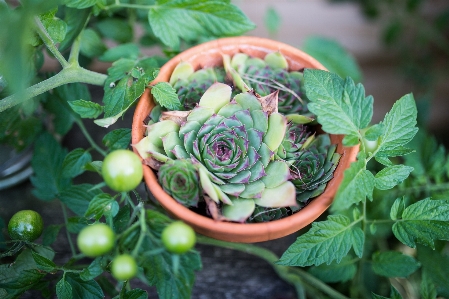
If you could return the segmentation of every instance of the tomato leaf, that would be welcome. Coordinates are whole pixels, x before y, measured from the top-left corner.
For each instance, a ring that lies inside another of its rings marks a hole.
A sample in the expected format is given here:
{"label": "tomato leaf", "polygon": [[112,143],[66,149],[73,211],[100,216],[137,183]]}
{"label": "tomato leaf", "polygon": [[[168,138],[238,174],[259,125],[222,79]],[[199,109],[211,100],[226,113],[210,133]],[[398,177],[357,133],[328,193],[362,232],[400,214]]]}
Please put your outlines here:
{"label": "tomato leaf", "polygon": [[339,211],[347,209],[352,205],[366,200],[367,196],[371,201],[374,188],[374,175],[368,170],[366,168],[365,160],[360,156],[358,161],[351,163],[350,167],[344,171],[344,177],[335,197],[334,201],[331,207],[331,211]]}
{"label": "tomato leaf", "polygon": [[98,59],[102,61],[108,62],[112,62],[117,60],[121,58],[126,58],[135,60],[139,57],[140,53],[140,49],[139,46],[133,43],[129,43],[125,44],[122,44],[115,47],[109,49],[104,52]]}
{"label": "tomato leaf", "polygon": [[318,266],[313,266],[308,270],[311,274],[324,282],[331,283],[340,282],[344,282],[352,280],[357,271],[357,267],[354,260],[349,256],[345,256],[340,263],[332,262],[330,265],[322,264]]}
{"label": "tomato leaf", "polygon": [[71,7],[81,9],[89,7],[94,5],[99,1],[97,0],[65,0],[65,4],[69,7]]}
{"label": "tomato leaf", "polygon": [[64,20],[67,26],[65,37],[61,42],[58,49],[62,52],[68,49],[72,44],[75,39],[80,33],[84,27],[88,18],[90,14],[90,9],[76,9],[68,7],[65,7],[64,12]]}
{"label": "tomato leaf", "polygon": [[66,278],[67,282],[71,285],[74,296],[74,299],[97,299],[104,298],[103,292],[101,288],[95,280],[84,281],[80,278],[78,274],[72,273],[66,273]]}
{"label": "tomato leaf", "polygon": [[67,24],[62,20],[54,16],[56,15],[57,9],[54,9],[41,15],[39,17],[43,25],[47,31],[52,40],[56,43],[58,43],[64,40],[66,34],[67,28]]}
{"label": "tomato leaf", "polygon": [[218,1],[210,0],[206,1],[200,0],[183,0],[165,1],[159,0],[149,9],[148,16],[149,23],[154,34],[165,44],[170,47],[175,48],[179,48],[179,39],[192,40],[201,36],[226,36],[239,35],[255,27],[253,23],[242,13],[240,9],[227,1]]}
{"label": "tomato leaf", "polygon": [[129,147],[131,140],[131,129],[123,128],[119,129],[117,129],[110,132],[105,135],[102,141],[104,145],[110,149],[111,150],[123,149],[127,149]]}
{"label": "tomato leaf", "polygon": [[113,204],[114,201],[115,203],[115,199],[108,194],[106,193],[101,193],[97,195],[96,195],[90,202],[88,207],[84,215],[87,219],[94,218],[95,220],[99,220],[104,213],[105,215],[105,210],[108,206]]}
{"label": "tomato leaf", "polygon": [[56,240],[62,227],[62,225],[49,225],[45,227],[42,236],[42,243],[44,246],[48,246],[54,243]]}
{"label": "tomato leaf", "polygon": [[36,140],[32,162],[31,161],[34,173],[31,179],[34,189],[32,192],[35,196],[42,200],[51,200],[55,198],[59,192],[69,186],[70,180],[62,176],[62,168],[63,160],[66,155],[66,150],[62,148],[58,142],[48,133],[44,133]]}
{"label": "tomato leaf", "polygon": [[68,188],[64,189],[59,195],[59,199],[71,210],[77,215],[81,216],[85,213],[88,207],[90,202],[94,196],[101,192],[97,190],[91,190],[93,186],[92,184],[80,184],[78,185],[73,185]]}
{"label": "tomato leaf", "polygon": [[126,292],[123,297],[123,299],[148,299],[148,293],[145,291],[141,289],[132,289],[134,290],[126,291]]}
{"label": "tomato leaf", "polygon": [[385,156],[393,156],[395,152],[391,153],[388,151],[393,151],[403,146],[413,139],[418,130],[416,127],[417,120],[417,109],[412,93],[404,96],[395,103],[390,111],[386,115],[382,123],[384,127],[384,132],[380,138],[378,147],[379,149],[376,155]]}
{"label": "tomato leaf", "polygon": [[[436,293],[440,296],[445,298],[449,297],[449,277],[447,274],[447,269],[449,269],[449,255],[442,253],[441,250],[433,250],[429,248],[424,246],[418,245],[418,254],[417,258],[422,263],[423,273],[428,281],[429,284],[431,284],[430,288],[436,288]],[[428,291],[432,292],[431,290]]]}
{"label": "tomato leaf", "polygon": [[80,277],[83,281],[87,281],[92,280],[103,273],[102,261],[103,257],[99,257],[99,258],[94,259],[91,264],[80,273]]}
{"label": "tomato leaf", "polygon": [[393,165],[385,168],[378,172],[375,176],[375,188],[382,190],[386,190],[390,189],[403,182],[409,175],[413,171],[413,167],[402,165]]}
{"label": "tomato leaf", "polygon": [[72,299],[72,288],[70,284],[66,281],[64,277],[56,284],[56,292],[58,299]]}
{"label": "tomato leaf", "polygon": [[75,177],[79,175],[85,171],[85,165],[93,160],[89,152],[81,148],[77,148],[68,153],[63,162],[62,169],[62,175],[65,177],[71,178]]}
{"label": "tomato leaf", "polygon": [[321,124],[324,131],[333,134],[360,135],[359,130],[365,128],[369,125],[372,118],[373,110],[373,100],[372,96],[365,97],[365,92],[364,87],[360,84],[355,85],[354,81],[348,77],[345,81],[337,75],[326,71],[307,69],[304,72],[304,81],[306,94],[311,103],[308,104],[309,110],[317,116],[317,121]]}
{"label": "tomato leaf", "polygon": [[161,106],[166,108],[170,110],[180,110],[181,108],[181,102],[180,102],[177,94],[176,91],[169,83],[165,82],[161,82],[151,87],[151,94],[152,94],[156,102]]}
{"label": "tomato leaf", "polygon": [[35,261],[38,269],[45,272],[51,272],[55,270],[56,266],[56,264],[52,261],[48,259],[33,251],[32,254],[33,258]]}
{"label": "tomato leaf", "polygon": [[68,103],[74,112],[75,112],[81,116],[79,117],[86,118],[97,118],[102,112],[103,114],[103,107],[97,103],[81,99],[79,100],[69,101]]}
{"label": "tomato leaf", "polygon": [[405,208],[401,216],[401,220],[396,220],[392,228],[394,234],[399,241],[410,247],[415,248],[417,242],[430,247],[434,249],[434,240],[449,240],[449,200],[432,200],[428,198],[419,201]]}
{"label": "tomato leaf", "polygon": [[127,20],[114,17],[108,17],[110,18],[103,19],[96,23],[95,26],[101,34],[103,36],[107,38],[112,39],[120,43],[124,43],[131,42],[133,38],[133,28]]}
{"label": "tomato leaf", "polygon": [[80,37],[80,45],[81,43],[80,51],[82,54],[90,58],[97,57],[103,54],[107,49],[106,45],[103,42],[97,32],[92,29],[89,28],[82,31]]}
{"label": "tomato leaf", "polygon": [[385,252],[377,252],[373,254],[372,260],[372,264],[373,270],[376,274],[387,277],[407,277],[413,273],[421,267],[420,263],[410,256],[401,253],[396,251],[387,251]]}
{"label": "tomato leaf", "polygon": [[286,250],[277,263],[278,265],[295,266],[309,266],[314,265],[318,266],[324,263],[329,264],[335,260],[338,264],[348,253],[352,246],[359,257],[362,255],[364,240],[364,234],[360,227],[351,223],[348,217],[341,215],[329,215],[326,221],[312,223],[311,229],[306,233],[298,237],[296,241]]}

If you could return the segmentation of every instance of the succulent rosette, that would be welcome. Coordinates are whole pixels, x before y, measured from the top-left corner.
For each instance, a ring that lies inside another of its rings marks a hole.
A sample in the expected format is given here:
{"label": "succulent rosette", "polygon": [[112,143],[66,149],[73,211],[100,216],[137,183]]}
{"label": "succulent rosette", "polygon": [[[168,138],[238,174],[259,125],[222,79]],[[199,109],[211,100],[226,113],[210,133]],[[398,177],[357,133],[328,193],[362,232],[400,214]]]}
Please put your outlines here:
{"label": "succulent rosette", "polygon": [[232,87],[221,83],[214,83],[202,96],[197,106],[183,120],[167,118],[148,127],[147,136],[135,146],[153,168],[171,160],[180,159],[190,160],[197,168],[203,194],[216,203],[222,205],[222,216],[229,221],[245,222],[253,213],[257,206],[271,208],[296,206],[296,189],[290,179],[289,163],[276,157],[276,153],[284,138],[288,122],[285,116],[262,104],[259,98],[250,92],[238,94],[231,100]]}
{"label": "succulent rosette", "polygon": [[323,193],[328,182],[333,176],[334,171],[337,166],[341,155],[335,152],[337,146],[331,144],[329,136],[330,135],[324,134],[316,136],[318,137],[306,148],[299,152],[300,154],[293,162],[291,166],[292,181],[296,188],[297,196],[297,200],[300,206],[305,204],[311,198],[318,196]]}
{"label": "succulent rosette", "polygon": [[288,122],[287,129],[282,142],[277,151],[277,156],[281,159],[287,160],[288,161],[297,160],[300,155],[301,157],[301,151],[309,145],[315,138],[315,136],[307,125],[303,124],[308,122],[294,119]]}
{"label": "succulent rosette", "polygon": [[178,160],[171,160],[161,166],[158,172],[158,180],[164,190],[180,203],[186,206],[197,206],[199,199],[199,179],[197,170],[191,162],[187,160],[182,159]]}
{"label": "succulent rosette", "polygon": [[279,112],[284,114],[295,113],[300,113],[304,115],[308,114],[307,103],[307,99],[304,94],[302,85],[303,79],[303,73],[296,71],[289,71],[287,61],[283,55],[279,52],[274,52],[266,55],[264,59],[258,58],[252,58],[245,54],[238,54],[234,56],[231,61],[231,66],[238,71],[244,82],[259,95],[265,96],[279,90],[279,99],[278,106]]}

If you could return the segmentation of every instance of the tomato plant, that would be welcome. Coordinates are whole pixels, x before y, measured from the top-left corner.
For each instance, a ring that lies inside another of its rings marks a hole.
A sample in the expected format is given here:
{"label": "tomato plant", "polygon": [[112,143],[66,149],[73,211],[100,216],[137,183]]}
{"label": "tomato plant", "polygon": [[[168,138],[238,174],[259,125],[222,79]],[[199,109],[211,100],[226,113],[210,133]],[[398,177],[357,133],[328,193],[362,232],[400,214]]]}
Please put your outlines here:
{"label": "tomato plant", "polygon": [[118,280],[128,280],[134,277],[137,273],[138,267],[137,269],[137,264],[135,260],[131,255],[127,254],[117,255],[112,261],[111,268],[112,275]]}
{"label": "tomato plant", "polygon": [[107,225],[103,223],[95,223],[97,224],[90,225],[82,229],[77,238],[77,244],[80,251],[84,254],[89,257],[95,257],[103,255],[107,253],[114,247],[115,241],[115,235],[111,228]]}
{"label": "tomato plant", "polygon": [[188,225],[181,221],[175,221],[166,227],[162,232],[161,239],[164,246],[169,252],[177,254],[181,254],[185,253],[194,247],[196,240],[196,236],[194,230]]}
{"label": "tomato plant", "polygon": [[13,215],[10,220],[8,224],[8,230],[10,237],[14,240],[33,241],[40,237],[43,231],[44,224],[41,215],[35,211],[31,210],[21,210]]}
{"label": "tomato plant", "polygon": [[107,185],[112,189],[119,192],[134,190],[142,180],[143,172],[141,162],[138,156],[134,152],[127,150],[115,150],[107,155],[104,160],[102,166],[102,175]]}

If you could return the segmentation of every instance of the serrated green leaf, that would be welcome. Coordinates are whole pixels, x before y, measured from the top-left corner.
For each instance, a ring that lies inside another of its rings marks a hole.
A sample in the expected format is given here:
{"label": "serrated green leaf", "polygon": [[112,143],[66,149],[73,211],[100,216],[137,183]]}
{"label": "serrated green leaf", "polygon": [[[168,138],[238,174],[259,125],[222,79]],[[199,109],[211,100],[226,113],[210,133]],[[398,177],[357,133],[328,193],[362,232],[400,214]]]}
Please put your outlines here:
{"label": "serrated green leaf", "polygon": [[364,88],[361,84],[355,85],[353,81],[349,77],[345,80],[341,79],[338,75],[320,70],[305,69],[304,74],[304,85],[307,97],[311,101],[308,105],[310,111],[317,116],[317,121],[321,124],[324,131],[333,134],[360,135],[359,130],[368,126],[371,120],[373,111],[373,99],[371,96],[365,97],[365,92]]}
{"label": "serrated green leaf", "polygon": [[101,288],[95,280],[84,281],[80,278],[78,274],[72,273],[66,273],[66,278],[67,282],[71,285],[73,293],[77,294],[78,298],[89,299],[101,299],[105,297]]}
{"label": "serrated green leaf", "polygon": [[68,153],[63,162],[62,167],[62,176],[72,178],[77,176],[84,172],[85,170],[84,166],[88,163],[92,161],[92,158],[89,152],[81,148],[77,148]]}
{"label": "serrated green leaf", "polygon": [[413,167],[402,165],[393,165],[385,168],[378,172],[375,176],[375,188],[382,190],[386,190],[390,189],[403,182],[409,175],[413,171]]}
{"label": "serrated green leaf", "polygon": [[103,53],[99,58],[99,60],[107,62],[112,62],[117,60],[121,58],[126,58],[135,60],[139,57],[140,51],[140,49],[138,45],[133,43],[129,43],[125,44],[122,44],[112,48],[110,48]]}
{"label": "serrated green leaf", "polygon": [[367,128],[369,129],[364,132],[364,137],[368,140],[372,141],[376,141],[383,133],[384,132],[384,128],[382,124],[377,124]]}
{"label": "serrated green leaf", "polygon": [[106,193],[101,193],[97,195],[90,201],[88,208],[85,213],[84,215],[87,219],[94,218],[95,220],[99,220],[104,213],[107,206],[115,202],[115,199],[108,194]]}
{"label": "serrated green leaf", "polygon": [[90,14],[90,9],[78,9],[67,7],[64,10],[64,20],[67,25],[66,34],[64,39],[59,46],[59,50],[62,52],[68,49],[72,44],[75,39],[80,33],[84,27]]}
{"label": "serrated green leaf", "polygon": [[62,225],[49,225],[45,227],[42,236],[42,243],[44,246],[48,246],[54,243],[56,240],[61,229]]}
{"label": "serrated green leaf", "polygon": [[72,299],[72,288],[70,284],[66,281],[64,277],[56,284],[56,292],[58,299]]}
{"label": "serrated green leaf", "polygon": [[[143,264],[145,276],[147,278],[150,285],[156,286],[158,294],[160,298],[178,298],[186,299],[191,298],[191,293],[194,280],[194,271],[201,269],[201,261],[198,252],[190,251],[179,256],[179,264],[177,272],[176,274],[173,270],[173,262],[172,255],[165,251],[156,255],[148,255]],[[160,246],[154,238],[147,238],[143,246],[143,251],[150,251]]]}
{"label": "serrated green leaf", "polygon": [[148,293],[145,291],[141,289],[132,289],[134,290],[127,291],[123,297],[123,299],[147,299],[148,297]]}
{"label": "serrated green leaf", "polygon": [[118,234],[119,234],[125,230],[130,219],[130,215],[131,209],[129,205],[124,205],[123,207],[119,209],[118,213],[114,216],[113,221],[113,228],[117,235]]}
{"label": "serrated green leaf", "polygon": [[398,147],[398,148],[391,150],[382,150],[381,152],[377,152],[375,158],[379,157],[382,158],[388,157],[405,156],[414,152],[416,150],[412,149],[403,147]]}
{"label": "serrated green leaf", "polygon": [[124,43],[132,41],[133,37],[133,29],[128,20],[118,18],[111,17],[101,20],[95,24],[95,26],[101,34],[103,36],[114,40],[120,43]]}
{"label": "serrated green leaf", "polygon": [[395,223],[392,228],[394,234],[399,241],[410,247],[415,248],[416,246],[416,242],[434,248],[434,240],[449,240],[449,200],[432,200],[428,198],[419,201],[407,207],[402,214],[402,218]]}
{"label": "serrated green leaf", "polygon": [[123,149],[127,149],[129,147],[131,140],[131,129],[123,128],[119,129],[117,129],[112,131],[105,135],[102,141],[104,145],[110,149],[111,150]]}
{"label": "serrated green leaf", "polygon": [[161,82],[151,87],[151,94],[152,94],[156,102],[161,106],[166,108],[170,110],[180,110],[181,108],[181,104],[177,95],[176,91],[169,83],[165,82]]}
{"label": "serrated green leaf", "polygon": [[239,35],[254,28],[254,24],[242,13],[240,9],[227,1],[178,0],[172,1],[158,1],[149,9],[148,16],[149,23],[154,34],[165,44],[175,49],[179,47],[179,39],[193,40],[201,36],[226,36]]}
{"label": "serrated green leaf", "polygon": [[86,218],[82,217],[69,217],[68,220],[66,228],[71,233],[78,234],[84,227],[88,225],[88,222]]}
{"label": "serrated green leaf", "polygon": [[305,39],[302,49],[321,63],[330,71],[338,74],[341,78],[351,77],[354,81],[358,82],[362,81],[362,73],[355,59],[341,44],[334,40],[327,38],[317,36],[313,36]]}
{"label": "serrated green leaf", "polygon": [[419,262],[421,262],[423,271],[427,278],[427,279],[431,281],[435,287],[438,295],[448,299],[449,296],[449,276],[447,271],[449,268],[449,256],[445,253],[440,252],[437,250],[433,250],[429,248],[424,246],[418,245],[418,253],[417,257]]}
{"label": "serrated green leaf", "polygon": [[397,198],[393,204],[390,213],[390,217],[392,220],[396,220],[401,218],[403,213],[405,209],[405,206],[404,197],[400,197],[402,198]]}
{"label": "serrated green leaf", "polygon": [[83,30],[80,36],[80,52],[84,55],[90,58],[97,57],[103,54],[107,49],[107,48],[96,31],[92,30],[94,29],[86,28],[88,29]]}
{"label": "serrated green leaf", "polygon": [[64,40],[66,34],[67,28],[67,24],[62,20],[54,16],[56,15],[57,9],[54,9],[39,16],[40,19],[48,34],[55,43],[58,43]]}
{"label": "serrated green leaf", "polygon": [[96,195],[101,192],[97,190],[91,190],[93,186],[92,184],[80,184],[78,185],[74,185],[67,188],[62,191],[59,195],[59,199],[71,210],[77,215],[81,216],[85,213],[88,207],[90,202]]}
{"label": "serrated green leaf", "polygon": [[352,205],[366,200],[367,196],[371,201],[374,188],[374,177],[372,173],[365,169],[366,165],[363,158],[359,158],[359,160],[352,163],[348,169],[344,171],[344,177],[335,197],[334,201],[331,207],[332,211],[344,210],[348,208]]}
{"label": "serrated green leaf", "polygon": [[437,297],[437,292],[435,284],[432,281],[426,271],[423,271],[422,276],[422,278],[420,286],[420,294],[422,299],[436,299]]}
{"label": "serrated green leaf", "polygon": [[34,173],[31,179],[34,189],[32,192],[35,196],[42,200],[51,200],[55,198],[60,191],[64,189],[70,184],[70,180],[62,177],[61,173],[63,160],[66,155],[66,150],[62,148],[58,142],[49,134],[45,133],[38,138],[35,144],[33,156],[31,164],[33,168]]}
{"label": "serrated green leaf", "polygon": [[97,0],[65,0],[64,4],[65,3],[68,7],[78,8],[76,9],[81,9],[93,6],[94,5],[99,1]]}
{"label": "serrated green leaf", "polygon": [[289,266],[309,266],[313,265],[318,266],[324,263],[329,264],[335,260],[338,264],[353,246],[359,254],[363,249],[364,237],[363,232],[359,226],[355,225],[356,221],[351,223],[348,217],[341,215],[329,215],[326,221],[312,223],[311,229],[306,233],[298,237],[296,241],[286,250],[280,259],[277,264]]}
{"label": "serrated green leaf", "polygon": [[410,256],[401,253],[396,251],[387,251],[385,252],[377,252],[373,254],[372,260],[372,264],[373,270],[376,274],[387,277],[407,277],[413,273],[420,268],[420,263]]}
{"label": "serrated green leaf", "polygon": [[103,269],[101,263],[102,259],[101,257],[93,260],[91,264],[80,273],[80,277],[83,281],[87,281],[92,280],[103,273],[104,270]]}
{"label": "serrated green leaf", "polygon": [[381,164],[385,166],[392,166],[393,164],[389,158],[387,157],[383,157],[375,156],[375,160]]}
{"label": "serrated green leaf", "polygon": [[97,103],[90,101],[86,101],[81,99],[79,100],[69,101],[68,103],[74,112],[75,112],[80,115],[81,118],[97,118],[103,111],[103,107]]}
{"label": "serrated green leaf", "polygon": [[357,270],[356,261],[349,256],[345,256],[340,263],[334,262],[328,265],[323,264],[319,266],[313,266],[308,270],[311,274],[324,282],[331,283],[344,282],[352,280]]}
{"label": "serrated green leaf", "polygon": [[414,137],[418,130],[416,127],[417,110],[413,95],[407,94],[397,101],[386,115],[382,123],[384,127],[384,132],[379,141],[378,153],[375,155],[384,155],[388,154],[388,151],[394,150],[403,146],[409,142]]}
{"label": "serrated green leaf", "polygon": [[354,146],[360,143],[359,136],[357,135],[345,135],[345,136],[342,141],[344,146],[349,147]]}
{"label": "serrated green leaf", "polygon": [[51,272],[55,270],[56,264],[52,261],[44,257],[33,251],[32,254],[33,257],[36,263],[38,269],[45,272]]}

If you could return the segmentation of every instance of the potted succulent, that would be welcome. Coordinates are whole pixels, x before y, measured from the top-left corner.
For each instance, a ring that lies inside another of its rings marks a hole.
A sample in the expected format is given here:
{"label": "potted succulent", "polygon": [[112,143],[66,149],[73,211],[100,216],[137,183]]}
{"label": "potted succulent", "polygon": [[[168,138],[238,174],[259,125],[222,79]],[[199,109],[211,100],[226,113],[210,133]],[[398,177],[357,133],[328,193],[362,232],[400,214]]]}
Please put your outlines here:
{"label": "potted succulent", "polygon": [[[168,111],[160,113],[160,105],[156,107],[149,88],[142,96],[135,111],[133,122],[132,144],[145,162],[144,171],[145,180],[152,194],[171,214],[193,226],[199,233],[223,240],[238,242],[258,242],[282,237],[303,228],[321,215],[329,206],[343,176],[343,172],[355,158],[359,147],[343,147],[341,135],[315,135],[318,126],[310,126],[314,119],[307,107],[301,85],[304,68],[325,69],[320,63],[301,51],[285,44],[271,40],[253,37],[237,37],[220,39],[196,46],[174,57],[162,67],[153,84],[160,82],[170,82],[176,89],[184,111]],[[254,126],[248,124],[240,136],[234,134],[233,126],[243,126],[246,118],[259,112],[265,116],[259,125],[255,119],[249,120]],[[206,212],[200,213],[189,208],[198,205],[199,196],[205,198]],[[239,140],[257,131],[259,135],[240,146]],[[197,132],[202,125],[215,128],[205,133]],[[230,123],[232,123],[226,133],[223,129],[226,123]],[[149,114],[155,115],[149,126],[148,119]],[[204,147],[194,151],[200,144]],[[237,86],[233,91],[229,85]],[[252,149],[258,149],[253,153],[248,153]],[[190,139],[184,144],[183,138]]]}

